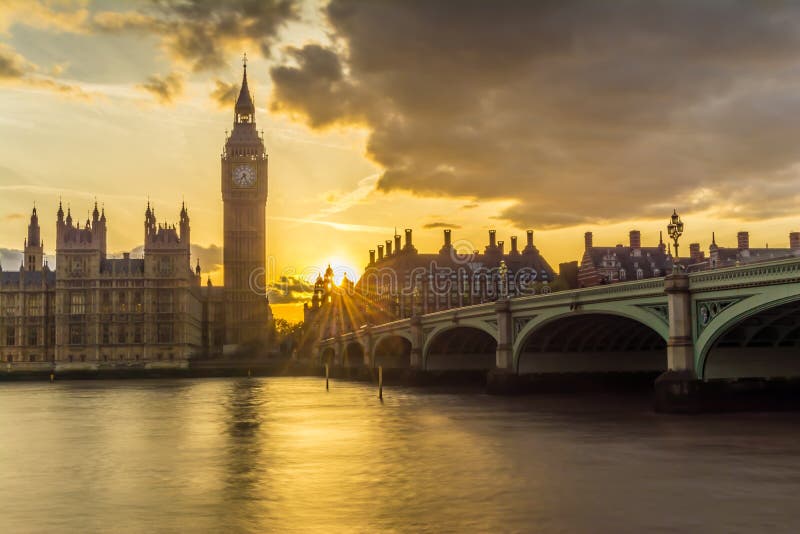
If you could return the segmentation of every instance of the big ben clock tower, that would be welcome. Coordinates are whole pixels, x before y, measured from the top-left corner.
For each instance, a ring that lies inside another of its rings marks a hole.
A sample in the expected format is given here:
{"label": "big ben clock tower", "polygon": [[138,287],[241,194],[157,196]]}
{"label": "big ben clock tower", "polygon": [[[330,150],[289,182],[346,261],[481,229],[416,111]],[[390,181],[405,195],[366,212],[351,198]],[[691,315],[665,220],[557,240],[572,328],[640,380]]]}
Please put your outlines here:
{"label": "big ben clock tower", "polygon": [[239,344],[260,339],[266,331],[270,314],[266,291],[265,257],[266,253],[265,213],[267,194],[268,162],[263,141],[256,129],[254,104],[248,87],[245,56],[242,85],[235,106],[233,130],[227,138],[221,158],[221,186],[224,208],[224,242],[223,246],[226,344]]}

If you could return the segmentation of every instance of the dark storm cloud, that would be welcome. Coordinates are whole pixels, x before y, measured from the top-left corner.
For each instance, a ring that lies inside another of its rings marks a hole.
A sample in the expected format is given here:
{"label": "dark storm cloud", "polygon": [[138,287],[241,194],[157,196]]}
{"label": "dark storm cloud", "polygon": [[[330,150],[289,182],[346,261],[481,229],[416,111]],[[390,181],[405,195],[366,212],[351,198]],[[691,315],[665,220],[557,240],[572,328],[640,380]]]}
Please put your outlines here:
{"label": "dark storm cloud", "polygon": [[168,104],[174,101],[174,99],[182,93],[183,89],[183,79],[178,73],[171,73],[165,76],[151,75],[145,83],[139,85],[140,88],[154,95],[161,103]]}
{"label": "dark storm cloud", "polygon": [[421,195],[520,200],[500,215],[519,226],[555,227],[662,215],[668,206],[713,210],[726,217],[773,216],[792,211],[800,178],[800,4],[786,2],[690,1],[545,2],[413,1],[387,3],[332,0],[325,10],[336,40],[331,48],[314,45],[288,50],[293,62],[273,69],[273,109],[302,115],[314,127],[364,122],[371,130],[367,154],[386,169],[377,186],[384,191],[409,190]]}
{"label": "dark storm cloud", "polygon": [[177,58],[190,64],[194,72],[224,67],[227,54],[232,47],[239,49],[247,43],[257,46],[263,55],[268,56],[279,29],[287,22],[298,18],[298,8],[294,0],[228,0],[221,2],[202,0],[156,0],[140,11],[119,12],[105,11],[95,14],[89,23],[91,30],[108,32],[133,31],[155,34],[161,37],[167,49]]}
{"label": "dark storm cloud", "polygon": [[368,108],[367,95],[361,94],[345,79],[339,57],[334,51],[317,45],[307,45],[302,48],[289,48],[288,53],[297,61],[298,67],[279,66],[271,69],[271,75],[275,85],[275,95],[272,108],[276,111],[301,109],[306,115],[311,125],[315,127],[323,127],[335,122],[349,119],[354,121],[361,118],[359,108]]}

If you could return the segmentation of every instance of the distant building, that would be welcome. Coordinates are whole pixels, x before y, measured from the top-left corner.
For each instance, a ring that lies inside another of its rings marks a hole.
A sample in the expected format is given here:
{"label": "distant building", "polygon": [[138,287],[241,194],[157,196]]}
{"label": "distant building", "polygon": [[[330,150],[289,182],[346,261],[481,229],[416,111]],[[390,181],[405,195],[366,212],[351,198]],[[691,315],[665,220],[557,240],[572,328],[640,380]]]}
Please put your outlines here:
{"label": "distant building", "polygon": [[327,337],[368,324],[378,324],[419,314],[429,313],[542,291],[549,292],[549,284],[555,279],[555,272],[533,244],[533,231],[527,231],[527,245],[520,251],[515,236],[511,238],[510,250],[505,250],[505,242],[496,240],[496,231],[489,230],[489,241],[482,252],[478,250],[457,250],[453,244],[451,230],[444,230],[443,245],[437,253],[419,253],[413,243],[412,229],[406,229],[404,242],[399,234],[369,252],[369,262],[363,274],[355,285],[347,279],[338,287],[333,284],[331,269],[317,279],[312,303],[305,306],[305,317],[307,324],[317,323],[321,337]]}
{"label": "distant building", "polygon": [[581,259],[577,277],[578,287],[588,287],[605,284],[663,276],[671,272],[673,265],[673,258],[669,253],[660,236],[658,246],[652,247],[641,247],[641,233],[637,230],[632,230],[629,235],[629,246],[618,244],[614,246],[594,246],[592,232],[585,232],[585,249]]}
{"label": "distant building", "polygon": [[661,236],[657,247],[642,247],[639,230],[631,230],[628,247],[618,244],[614,246],[594,246],[592,232],[585,232],[585,250],[580,262],[577,277],[578,287],[584,287],[664,276],[671,272],[675,263],[679,264],[684,271],[695,271],[727,267],[796,256],[800,255],[800,232],[791,232],[789,236],[789,248],[750,248],[749,232],[742,231],[737,234],[737,247],[720,247],[716,242],[714,232],[707,256],[699,243],[689,243],[689,255],[675,260],[669,247],[665,245]]}
{"label": "distant building", "polygon": [[[749,231],[740,231],[737,235],[737,247],[720,247],[716,242],[715,234],[712,232],[712,242],[709,248],[709,254],[708,259],[704,256],[698,257],[693,268],[698,269],[719,268],[784,258],[800,255],[800,232],[790,232],[789,237],[789,248],[774,248],[766,246],[762,248],[750,248]],[[695,246],[699,249],[699,245],[693,244]]]}
{"label": "distant building", "polygon": [[304,324],[315,326],[319,335],[323,338],[332,337],[338,332],[349,331],[359,326],[363,318],[360,310],[355,309],[355,288],[353,282],[347,278],[346,273],[341,284],[337,286],[334,280],[334,271],[329,264],[324,274],[319,274],[315,282],[312,302],[304,304]]}

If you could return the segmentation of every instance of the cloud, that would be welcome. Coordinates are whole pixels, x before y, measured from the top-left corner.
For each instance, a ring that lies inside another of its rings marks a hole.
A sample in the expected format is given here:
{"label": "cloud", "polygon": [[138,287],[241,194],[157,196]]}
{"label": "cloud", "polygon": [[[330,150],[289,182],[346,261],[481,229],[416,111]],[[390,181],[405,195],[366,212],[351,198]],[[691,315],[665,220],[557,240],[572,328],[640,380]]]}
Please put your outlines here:
{"label": "cloud", "polygon": [[163,104],[171,104],[183,91],[183,77],[179,74],[174,72],[164,76],[153,75],[149,77],[145,83],[139,85],[140,88],[152,94]]}
{"label": "cloud", "polygon": [[373,225],[356,224],[335,222],[315,219],[311,218],[301,218],[278,216],[268,216],[268,220],[272,220],[305,224],[313,224],[325,226],[333,228],[337,230],[348,232],[375,233],[384,233],[393,231],[393,227],[388,227]]}
{"label": "cloud", "polygon": [[330,205],[311,218],[326,216],[344,211],[364,200],[369,194],[373,192],[380,176],[379,174],[373,174],[358,181],[356,188],[348,192],[342,194],[328,193],[326,200]]}
{"label": "cloud", "polygon": [[438,228],[453,229],[458,229],[462,227],[457,224],[453,224],[445,222],[432,222],[423,225],[423,229],[434,229]]}
{"label": "cloud", "polygon": [[88,100],[91,96],[78,85],[57,80],[56,78],[38,73],[39,67],[27,60],[7,45],[0,43],[0,81],[24,85],[43,89],[64,95]]}
{"label": "cloud", "polygon": [[21,78],[24,74],[24,60],[9,47],[0,43],[0,78]]}
{"label": "cloud", "polygon": [[63,2],[43,2],[31,0],[4,0],[0,5],[0,32],[5,32],[14,24],[21,24],[42,30],[50,30],[74,32],[85,32],[85,25],[89,11],[79,3]]}
{"label": "cloud", "polygon": [[191,244],[192,265],[193,268],[199,259],[201,268],[204,273],[209,273],[222,269],[223,261],[223,250],[221,246],[213,244],[206,246]]}
{"label": "cloud", "polygon": [[[214,70],[224,67],[231,54],[247,50],[268,57],[279,32],[287,23],[300,18],[300,9],[296,0],[227,0],[223,2],[210,2],[206,0],[157,0],[137,6],[137,10],[117,11],[106,8],[107,4],[93,3],[87,8],[85,2],[59,2],[24,0],[8,0],[0,5],[0,32],[8,32],[15,24],[43,30],[84,35],[129,33],[155,36],[162,48],[173,62],[176,72],[188,70],[195,72]],[[88,94],[77,85],[56,79],[63,73],[63,65],[40,70],[0,42],[0,79],[12,79],[69,96],[88,98]],[[168,104],[181,94],[181,85],[178,73],[165,76],[152,75],[139,86],[155,95],[161,103]],[[29,75],[35,71],[51,73],[54,77]],[[218,85],[215,96],[225,96]]]}
{"label": "cloud", "polygon": [[0,248],[0,266],[2,266],[3,270],[10,271],[17,270],[22,262],[23,256],[23,251],[14,249]]}
{"label": "cloud", "polygon": [[[760,3],[741,1],[698,2],[687,0],[630,1],[601,4],[589,1],[485,2],[368,2],[332,0],[325,10],[333,41],[330,46],[314,44],[289,49],[287,61],[271,70],[273,82],[272,109],[300,119],[315,128],[356,123],[371,129],[366,154],[385,169],[376,187],[383,191],[406,190],[422,196],[466,198],[469,208],[478,199],[515,199],[499,216],[519,227],[549,228],[664,216],[665,206],[696,211],[714,209],[723,217],[775,216],[791,210],[800,180],[800,154],[795,146],[800,134],[799,4],[786,2]],[[692,201],[705,190],[705,204]]]}
{"label": "cloud", "polygon": [[217,69],[225,65],[227,55],[234,50],[239,51],[249,46],[257,48],[264,56],[268,56],[278,32],[286,23],[299,18],[299,8],[293,0],[231,0],[223,2],[211,2],[204,0],[162,0],[143,10],[122,12],[102,11],[94,14],[88,24],[91,31],[112,33],[125,32],[134,32],[150,34],[160,37],[163,46],[173,58],[185,63],[195,72]]}
{"label": "cloud", "polygon": [[234,104],[237,97],[239,88],[238,84],[229,83],[216,79],[215,82],[215,88],[210,95],[220,109],[228,109]]}
{"label": "cloud", "polygon": [[363,119],[358,110],[357,100],[367,95],[360,95],[356,88],[345,79],[339,57],[334,50],[311,44],[302,48],[290,47],[287,51],[296,62],[297,66],[276,66],[271,69],[271,76],[274,82],[274,96],[271,107],[273,111],[292,113],[299,112],[305,115],[310,125],[316,128],[326,127],[338,123],[356,122]]}
{"label": "cloud", "polygon": [[8,221],[20,220],[24,220],[26,217],[26,215],[22,213],[11,213],[4,216],[3,215],[3,220]]}
{"label": "cloud", "polygon": [[311,300],[314,289],[314,284],[298,276],[282,276],[278,281],[271,283],[268,292],[268,297],[271,304],[284,304],[304,302]]}

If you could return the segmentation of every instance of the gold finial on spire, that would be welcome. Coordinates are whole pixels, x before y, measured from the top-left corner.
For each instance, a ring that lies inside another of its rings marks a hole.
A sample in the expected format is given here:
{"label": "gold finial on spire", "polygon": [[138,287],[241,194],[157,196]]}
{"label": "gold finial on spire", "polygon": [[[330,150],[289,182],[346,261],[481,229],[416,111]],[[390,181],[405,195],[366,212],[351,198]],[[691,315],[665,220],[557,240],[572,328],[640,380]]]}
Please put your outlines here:
{"label": "gold finial on spire", "polygon": [[242,65],[243,63],[243,67],[246,71],[247,63],[247,56],[245,51],[243,54]]}

